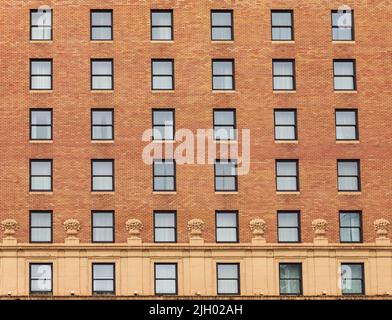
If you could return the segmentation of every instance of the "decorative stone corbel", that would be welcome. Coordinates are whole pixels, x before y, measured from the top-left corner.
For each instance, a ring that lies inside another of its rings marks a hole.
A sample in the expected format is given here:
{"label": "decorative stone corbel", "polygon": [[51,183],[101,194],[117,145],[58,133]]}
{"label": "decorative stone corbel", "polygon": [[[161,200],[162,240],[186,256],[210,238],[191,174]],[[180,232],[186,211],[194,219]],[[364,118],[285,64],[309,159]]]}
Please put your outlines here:
{"label": "decorative stone corbel", "polygon": [[203,244],[204,242],[203,235],[202,237],[205,224],[203,220],[199,219],[193,219],[189,221],[188,220],[188,225],[189,237],[190,243],[195,244]]}
{"label": "decorative stone corbel", "polygon": [[374,229],[376,232],[377,237],[376,238],[376,244],[390,244],[389,234],[389,230],[390,222],[387,220],[382,218],[374,221],[373,226],[374,224]]}
{"label": "decorative stone corbel", "polygon": [[80,223],[77,219],[68,219],[63,222],[63,226],[67,236],[65,239],[65,243],[70,244],[79,244],[79,239],[77,236],[81,228]]}
{"label": "decorative stone corbel", "polygon": [[259,218],[255,218],[250,221],[249,225],[252,232],[252,243],[255,244],[261,244],[266,243],[266,240],[264,236],[266,228],[266,223],[263,219]]}
{"label": "decorative stone corbel", "polygon": [[3,232],[5,237],[3,237],[3,244],[15,244],[17,243],[17,239],[14,236],[16,232],[18,229],[18,224],[16,220],[12,219],[6,219],[1,222],[1,229]]}
{"label": "decorative stone corbel", "polygon": [[315,234],[314,239],[314,243],[322,244],[324,243],[328,243],[328,238],[327,240],[326,234],[328,227],[328,223],[326,220],[322,219],[317,219],[312,221],[312,228]]}
{"label": "decorative stone corbel", "polygon": [[128,244],[132,244],[133,245],[142,243],[140,235],[142,228],[143,230],[143,225],[141,221],[137,219],[130,219],[126,221],[126,229],[128,232],[130,236],[128,239]]}

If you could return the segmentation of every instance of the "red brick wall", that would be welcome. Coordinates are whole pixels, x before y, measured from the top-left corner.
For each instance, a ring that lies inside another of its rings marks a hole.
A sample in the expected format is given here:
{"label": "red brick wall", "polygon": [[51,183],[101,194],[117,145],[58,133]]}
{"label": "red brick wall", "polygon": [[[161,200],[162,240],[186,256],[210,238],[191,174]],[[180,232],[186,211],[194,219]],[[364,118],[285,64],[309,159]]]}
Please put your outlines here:
{"label": "red brick wall", "polygon": [[[186,222],[192,218],[202,218],[206,223],[205,241],[214,242],[215,209],[240,210],[240,242],[250,242],[249,220],[258,216],[267,222],[267,242],[276,242],[276,210],[301,209],[302,241],[312,241],[311,220],[324,217],[330,224],[328,235],[331,242],[338,242],[338,210],[358,209],[363,210],[364,242],[374,241],[373,221],[380,216],[391,220],[392,160],[392,131],[390,123],[392,69],[390,47],[392,36],[384,22],[392,20],[392,8],[388,1],[345,1],[355,12],[356,44],[334,44],[331,40],[331,10],[340,7],[341,1],[291,0],[285,1],[220,1],[216,0],[158,1],[110,1],[86,0],[74,1],[7,1],[0,4],[0,89],[1,93],[0,112],[0,219],[13,218],[19,222],[18,241],[28,242],[28,211],[50,209],[54,211],[54,242],[63,242],[65,234],[61,223],[68,218],[78,218],[82,223],[81,242],[90,242],[91,210],[116,210],[116,242],[126,242],[125,220],[138,217],[144,224],[143,241],[152,242],[152,210],[174,209],[178,214],[178,241],[187,242]],[[145,143],[141,141],[143,131],[151,127],[151,108],[172,107],[176,109],[176,127],[194,129],[212,127],[212,108],[225,106],[237,108],[237,126],[251,129],[251,174],[239,177],[239,193],[231,195],[214,194],[213,165],[177,165],[177,193],[173,195],[157,195],[152,193],[152,169],[142,162],[141,155]],[[292,107],[298,110],[299,145],[273,143],[273,108]],[[52,107],[54,112],[54,144],[29,144],[29,107]],[[90,140],[90,111],[91,107],[115,107],[115,142],[111,144],[93,144]],[[360,144],[339,144],[335,143],[334,108],[357,107],[359,111]],[[53,43],[29,43],[29,9],[48,3],[54,11]],[[90,160],[94,158],[115,158],[115,193],[106,195],[90,193]],[[29,194],[29,158],[52,158],[54,166],[54,194]],[[337,191],[336,159],[361,159],[362,191],[360,195],[339,195]],[[299,159],[300,195],[277,195],[275,191],[275,162],[277,158]],[[271,67],[273,58],[291,58],[296,60],[297,93],[272,93]],[[151,93],[150,63],[152,58],[175,58],[175,93]],[[211,93],[211,58],[235,58],[236,91],[232,93]],[[357,93],[333,93],[332,62],[334,58],[354,58],[357,62]],[[212,43],[210,39],[210,9],[229,8],[234,10],[235,38],[233,44]],[[53,58],[53,93],[29,93],[29,58]],[[150,38],[150,8],[172,8],[174,12],[174,43],[151,43]],[[97,93],[90,91],[90,58],[114,58],[114,93]],[[295,43],[271,43],[270,9],[294,9]],[[114,41],[110,43],[91,43],[90,38],[90,9],[114,9]]]}

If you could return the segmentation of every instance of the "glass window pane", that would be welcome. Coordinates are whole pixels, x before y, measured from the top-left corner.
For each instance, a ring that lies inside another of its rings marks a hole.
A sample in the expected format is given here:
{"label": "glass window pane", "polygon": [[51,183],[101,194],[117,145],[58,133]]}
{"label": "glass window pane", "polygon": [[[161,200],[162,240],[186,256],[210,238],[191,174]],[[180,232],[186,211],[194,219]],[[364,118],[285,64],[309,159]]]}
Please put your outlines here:
{"label": "glass window pane", "polygon": [[215,125],[234,125],[234,111],[214,111],[214,121]]}
{"label": "glass window pane", "polygon": [[34,26],[51,26],[51,10],[44,9],[46,10],[40,10],[33,12],[31,12],[31,25]]}
{"label": "glass window pane", "polygon": [[51,241],[51,229],[49,228],[32,228],[31,231],[31,241],[36,242],[47,242]]}
{"label": "glass window pane", "polygon": [[360,242],[361,240],[361,236],[360,229],[358,228],[341,228],[340,233],[340,240],[344,242]]}
{"label": "glass window pane", "polygon": [[176,292],[176,281],[174,280],[156,280],[156,286],[155,290],[157,294],[175,294]]}
{"label": "glass window pane", "polygon": [[362,286],[362,282],[361,280],[353,279],[344,279],[346,280],[342,280],[342,290],[343,294],[362,294],[363,292]]}
{"label": "glass window pane", "polygon": [[356,128],[354,127],[337,127],[336,130],[337,139],[340,140],[353,140],[357,139]]}
{"label": "glass window pane", "polygon": [[93,111],[93,124],[96,125],[112,125],[112,111]]}
{"label": "glass window pane", "polygon": [[31,175],[51,175],[51,162],[47,161],[32,161],[31,164]]}
{"label": "glass window pane", "polygon": [[333,28],[333,40],[339,40],[344,41],[344,40],[348,41],[353,40],[352,31],[352,29],[350,28]]}
{"label": "glass window pane", "polygon": [[215,182],[216,180],[216,190],[223,191],[233,191],[236,189],[235,182],[235,178],[233,177],[216,177]]}
{"label": "glass window pane", "polygon": [[295,128],[293,127],[275,127],[275,138],[278,140],[294,140],[295,138]]}
{"label": "glass window pane", "polygon": [[173,125],[173,112],[171,111],[167,111],[161,110],[163,111],[153,111],[153,121],[154,125]]}
{"label": "glass window pane", "polygon": [[299,242],[298,229],[294,228],[279,228],[278,232],[279,240],[279,241],[284,242]]}
{"label": "glass window pane", "polygon": [[37,90],[41,89],[42,90],[46,90],[44,89],[50,90],[51,88],[51,76],[33,76],[31,79],[31,89],[33,90],[37,89]]}
{"label": "glass window pane", "polygon": [[341,76],[347,75],[345,76],[352,75],[350,76],[354,75],[354,65],[352,61],[335,61],[334,64],[334,74],[337,75],[343,75]]}
{"label": "glass window pane", "polygon": [[281,294],[300,294],[300,281],[298,280],[280,280],[280,290]]}
{"label": "glass window pane", "polygon": [[336,111],[336,124],[339,125],[356,125],[356,112],[354,111]]}
{"label": "glass window pane", "polygon": [[33,27],[31,30],[31,39],[34,40],[51,40],[51,27]]}
{"label": "glass window pane", "polygon": [[93,273],[94,279],[106,279],[110,278],[113,279],[114,277],[114,266],[110,264],[97,264],[93,265]]}
{"label": "glass window pane", "polygon": [[300,279],[301,275],[301,271],[300,265],[296,264],[281,264],[280,267],[280,278],[283,279],[291,279],[295,278],[296,279]]}
{"label": "glass window pane", "polygon": [[296,213],[279,213],[278,216],[278,223],[279,227],[298,227],[298,214]]}
{"label": "glass window pane", "polygon": [[272,39],[275,40],[292,40],[292,32],[291,28],[284,28],[280,27],[278,28],[274,27],[273,29],[272,27]]}
{"label": "glass window pane", "polygon": [[31,227],[51,227],[51,213],[48,213],[41,212],[37,213],[31,213]]}
{"label": "glass window pane", "polygon": [[172,23],[171,12],[152,12],[152,16],[151,14],[152,20],[152,26],[171,26]]}
{"label": "glass window pane", "polygon": [[238,267],[237,265],[229,264],[222,264],[218,265],[218,278],[221,279],[225,279],[229,278],[230,279],[234,278],[238,278]]}
{"label": "glass window pane", "polygon": [[173,127],[163,126],[161,127],[155,127],[153,130],[153,139],[156,140],[170,140],[174,139],[174,129]]}
{"label": "glass window pane", "polygon": [[342,27],[351,27],[352,25],[352,13],[348,11],[340,11],[336,12],[333,12],[332,15],[332,22],[333,26]]}
{"label": "glass window pane", "polygon": [[232,75],[233,73],[233,65],[232,61],[214,61],[213,64],[213,74],[216,75]]}
{"label": "glass window pane", "polygon": [[235,138],[235,129],[232,128],[234,127],[216,127],[214,130],[214,139],[219,140],[234,140]]}
{"label": "glass window pane", "polygon": [[34,190],[50,190],[51,188],[51,178],[49,177],[32,177],[31,180],[31,189]]}
{"label": "glass window pane", "polygon": [[235,213],[217,213],[217,222],[216,222],[218,227],[236,227],[237,225],[237,214]]}
{"label": "glass window pane", "polygon": [[161,175],[169,176],[173,176],[174,174],[174,162],[172,161],[154,161],[154,175],[157,176],[163,176]]}
{"label": "glass window pane", "polygon": [[93,61],[92,64],[92,74],[95,75],[111,75],[112,73],[112,61]]}
{"label": "glass window pane", "polygon": [[217,228],[216,233],[217,241],[220,242],[237,242],[237,230],[234,228]]}
{"label": "glass window pane", "polygon": [[152,30],[152,40],[171,40],[172,38],[172,29],[169,27],[153,27]]}
{"label": "glass window pane", "polygon": [[361,225],[360,220],[360,213],[354,213],[350,212],[352,213],[340,213],[340,222],[341,226],[345,226],[348,227],[353,226],[358,227]]}
{"label": "glass window pane", "polygon": [[344,191],[354,191],[358,190],[358,181],[356,177],[339,177],[339,190]]}
{"label": "glass window pane", "polygon": [[42,140],[51,138],[51,127],[46,127],[38,126],[40,127],[34,126],[32,126],[31,131],[31,138],[34,139],[42,139]]}
{"label": "glass window pane", "polygon": [[297,186],[296,179],[295,177],[278,177],[277,180],[277,190],[284,191],[295,191],[297,190]]}
{"label": "glass window pane", "polygon": [[280,176],[295,176],[297,172],[297,163],[293,161],[279,161],[278,160],[276,170],[277,168],[277,175]]}
{"label": "glass window pane", "polygon": [[98,242],[112,242],[113,240],[113,229],[111,228],[94,228],[93,231],[93,241]]}
{"label": "glass window pane", "polygon": [[51,62],[49,61],[32,61],[31,64],[31,74],[34,75],[50,75],[51,73]]}
{"label": "glass window pane", "polygon": [[160,279],[165,278],[173,279],[176,278],[176,265],[174,264],[156,264],[155,266],[156,274],[156,278]]}
{"label": "glass window pane", "polygon": [[289,12],[272,12],[272,25],[275,26],[291,26],[292,22],[291,13]]}
{"label": "glass window pane", "polygon": [[153,61],[153,75],[172,75],[172,61]]}
{"label": "glass window pane", "polygon": [[111,26],[111,21],[112,13],[110,12],[92,12],[92,25],[95,26]]}
{"label": "glass window pane", "polygon": [[92,39],[95,40],[111,40],[112,38],[112,28],[110,27],[101,27],[97,28],[92,28]]}
{"label": "glass window pane", "polygon": [[238,292],[238,281],[236,280],[218,280],[218,293],[221,294],[237,294]]}
{"label": "glass window pane", "polygon": [[51,111],[38,110],[36,111],[32,111],[31,114],[31,124],[45,125],[50,125],[51,123]]}
{"label": "glass window pane", "polygon": [[104,191],[105,190],[109,190],[109,191],[113,190],[113,181],[112,177],[93,177],[93,189],[96,190],[100,190]]}
{"label": "glass window pane", "polygon": [[155,217],[155,226],[158,227],[174,227],[175,225],[175,214],[173,213],[156,213],[154,217]]}
{"label": "glass window pane", "polygon": [[273,82],[274,82],[274,86],[273,89],[276,90],[293,90],[294,88],[294,82],[292,77],[274,77]]}
{"label": "glass window pane", "polygon": [[34,292],[51,292],[52,290],[51,285],[51,281],[50,279],[46,280],[45,279],[41,279],[39,280],[35,280],[31,281],[31,291]]}
{"label": "glass window pane", "polygon": [[293,63],[290,61],[274,61],[273,64],[274,75],[293,75]]}
{"label": "glass window pane", "polygon": [[100,126],[98,127],[93,127],[93,139],[98,139],[96,140],[103,139],[113,139],[112,128],[111,126],[106,126],[104,127]]}
{"label": "glass window pane", "polygon": [[232,38],[232,31],[230,27],[221,27],[217,28],[213,28],[212,31],[212,40],[231,40]]}
{"label": "glass window pane", "polygon": [[113,292],[114,290],[114,281],[112,280],[94,280],[93,282],[94,288],[93,290],[97,292],[101,291],[104,292]]}
{"label": "glass window pane", "polygon": [[334,80],[334,88],[337,90],[354,90],[354,78],[352,77],[335,77]]}
{"label": "glass window pane", "polygon": [[293,111],[275,111],[275,124],[278,125],[295,125],[295,112]]}
{"label": "glass window pane", "polygon": [[97,77],[93,76],[92,81],[92,89],[99,90],[111,90],[113,87],[112,81],[112,77],[110,76],[101,76]]}
{"label": "glass window pane", "polygon": [[103,226],[109,227],[113,226],[113,213],[111,212],[94,212],[93,215],[93,223],[94,227],[105,227]]}
{"label": "glass window pane", "polygon": [[338,164],[338,172],[340,176],[344,175],[355,176],[358,174],[358,166],[357,162],[351,161],[339,161]]}
{"label": "glass window pane", "polygon": [[109,161],[93,161],[93,175],[112,175],[113,173],[113,162]]}
{"label": "glass window pane", "polygon": [[154,177],[154,190],[163,190],[170,191],[175,189],[174,182],[174,177]]}
{"label": "glass window pane", "polygon": [[172,78],[171,76],[160,76],[158,77],[153,77],[153,89],[158,90],[169,90],[173,89],[173,85]]}
{"label": "glass window pane", "polygon": [[213,89],[218,90],[229,90],[233,89],[233,78],[230,76],[225,76],[223,77],[214,77],[213,80]]}
{"label": "glass window pane", "polygon": [[231,26],[232,20],[232,16],[231,12],[212,12],[212,26]]}
{"label": "glass window pane", "polygon": [[175,229],[171,228],[158,228],[160,229],[155,229],[155,241],[158,242],[175,242]]}
{"label": "glass window pane", "polygon": [[236,163],[233,161],[218,161],[220,162],[216,162],[215,168],[215,172],[217,176],[223,176],[221,175],[228,176],[232,176],[236,175]]}

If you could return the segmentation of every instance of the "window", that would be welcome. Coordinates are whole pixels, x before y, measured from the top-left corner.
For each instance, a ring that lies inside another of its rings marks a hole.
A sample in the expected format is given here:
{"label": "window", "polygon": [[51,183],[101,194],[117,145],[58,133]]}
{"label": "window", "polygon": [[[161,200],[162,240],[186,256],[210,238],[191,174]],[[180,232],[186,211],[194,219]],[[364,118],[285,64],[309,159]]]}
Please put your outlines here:
{"label": "window", "polygon": [[299,263],[280,263],[279,265],[280,295],[302,295],[302,265]]}
{"label": "window", "polygon": [[30,140],[52,140],[52,109],[30,109]]}
{"label": "window", "polygon": [[279,41],[289,41],[294,40],[293,27],[293,11],[289,10],[290,11],[278,10],[272,10],[271,13],[272,35],[272,40]]}
{"label": "window", "polygon": [[114,191],[114,160],[92,160],[92,191]]}
{"label": "window", "polygon": [[298,212],[278,211],[278,242],[300,242],[300,213]]}
{"label": "window", "polygon": [[215,160],[215,191],[238,191],[237,180],[237,160]]}
{"label": "window", "polygon": [[91,90],[113,90],[113,60],[94,59],[96,60],[91,60]]}
{"label": "window", "polygon": [[336,128],[336,140],[358,140],[359,136],[358,131],[358,123],[357,110],[351,110],[348,109],[344,110],[335,110]]}
{"label": "window", "polygon": [[175,129],[174,120],[174,109],[153,109],[153,140],[174,140],[174,127]]}
{"label": "window", "polygon": [[92,211],[92,242],[114,242],[114,211]]}
{"label": "window", "polygon": [[155,263],[154,268],[155,266],[155,295],[177,295],[177,264],[173,263],[174,264],[164,263]]}
{"label": "window", "polygon": [[213,79],[213,90],[235,90],[234,77],[234,60],[212,60],[213,75],[212,73]]}
{"label": "window", "polygon": [[298,170],[298,160],[276,160],[276,187],[277,191],[299,191]]}
{"label": "window", "polygon": [[295,90],[295,64],[294,60],[273,60],[273,90]]}
{"label": "window", "polygon": [[340,242],[362,242],[362,223],[361,212],[347,211],[342,211],[339,213],[340,217]]}
{"label": "window", "polygon": [[41,294],[48,295],[52,294],[53,290],[52,285],[53,287],[52,274],[52,264],[50,263],[43,264],[35,263],[30,263],[29,268],[30,266],[30,294]]}
{"label": "window", "polygon": [[153,191],[176,191],[176,178],[175,161],[173,160],[163,159],[165,160],[154,160],[153,163]]}
{"label": "window", "polygon": [[278,109],[274,111],[275,131],[275,140],[297,140],[297,114],[296,110],[292,109]]}
{"label": "window", "polygon": [[114,140],[113,109],[91,109],[92,131],[92,140]]}
{"label": "window", "polygon": [[30,160],[30,191],[52,191],[52,160]]}
{"label": "window", "polygon": [[41,243],[48,242],[48,243],[52,242],[52,211],[30,211],[30,242],[36,242]]}
{"label": "window", "polygon": [[91,10],[91,40],[113,40],[113,28],[112,30],[113,25],[112,10]]}
{"label": "window", "polygon": [[106,264],[102,263],[92,263],[92,271],[93,293],[95,295],[115,295],[115,264],[113,263]]}
{"label": "window", "polygon": [[236,140],[236,113],[235,109],[214,109],[213,113],[214,131],[214,140]]}
{"label": "window", "polygon": [[240,278],[239,271],[240,267],[239,264],[235,264],[217,263],[217,291],[218,295],[240,295]]}
{"label": "window", "polygon": [[174,90],[174,60],[166,59],[164,60],[152,60],[152,90]]}
{"label": "window", "polygon": [[151,40],[158,40],[162,41],[173,40],[173,10],[151,10]]}
{"label": "window", "polygon": [[36,10],[32,9],[34,10],[30,10],[30,40],[52,40],[52,11],[49,9],[40,9]]}
{"label": "window", "polygon": [[52,60],[48,59],[44,60],[38,59],[30,59],[30,90],[52,90]]}
{"label": "window", "polygon": [[361,295],[365,294],[364,283],[364,265],[361,263],[343,263],[341,266],[342,295]]}
{"label": "window", "polygon": [[338,191],[360,191],[360,167],[359,160],[338,160]]}
{"label": "window", "polygon": [[334,60],[333,64],[334,66],[334,90],[338,91],[351,90],[356,90],[356,79],[355,64],[355,60]]}
{"label": "window", "polygon": [[233,40],[233,10],[211,10],[211,39],[216,41],[217,40]]}
{"label": "window", "polygon": [[353,11],[345,10],[332,10],[332,39],[335,41],[350,41],[354,40],[354,32],[353,25],[354,27],[353,15]]}
{"label": "window", "polygon": [[154,242],[176,242],[177,235],[176,234],[176,212],[170,211],[154,211]]}
{"label": "window", "polygon": [[238,211],[216,211],[216,242],[238,242]]}

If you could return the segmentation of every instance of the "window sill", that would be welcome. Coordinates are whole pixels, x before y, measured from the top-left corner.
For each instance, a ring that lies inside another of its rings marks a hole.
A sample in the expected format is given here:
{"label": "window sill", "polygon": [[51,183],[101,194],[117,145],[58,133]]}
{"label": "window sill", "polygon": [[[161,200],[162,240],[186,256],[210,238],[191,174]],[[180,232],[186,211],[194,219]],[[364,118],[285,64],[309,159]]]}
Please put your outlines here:
{"label": "window sill", "polygon": [[91,140],[91,143],[96,144],[113,144],[114,142],[114,140]]}
{"label": "window sill", "polygon": [[236,93],[236,90],[224,90],[214,89],[213,88],[212,93]]}
{"label": "window sill", "polygon": [[152,140],[151,139],[152,143],[157,144],[173,144],[177,142],[174,140]]}
{"label": "window sill", "polygon": [[115,192],[113,191],[91,191],[91,194],[94,195],[114,195]]}
{"label": "window sill", "polygon": [[153,194],[160,195],[174,195],[178,193],[175,191],[153,191]]}
{"label": "window sill", "polygon": [[296,42],[293,40],[271,40],[271,43],[282,44],[293,44]]}
{"label": "window sill", "polygon": [[151,43],[157,43],[166,44],[170,44],[174,43],[174,40],[150,40]]}
{"label": "window sill", "polygon": [[53,43],[53,40],[30,40],[30,43],[33,44],[49,44]]}
{"label": "window sill", "polygon": [[53,142],[53,140],[29,140],[30,143],[37,144],[52,144]]}
{"label": "window sill", "polygon": [[215,194],[218,195],[231,195],[235,194],[234,195],[238,194],[238,191],[215,191]]}
{"label": "window sill", "polygon": [[342,41],[337,40],[333,40],[332,43],[335,44],[354,44],[356,43],[355,40],[340,40]]}
{"label": "window sill", "polygon": [[298,191],[276,191],[276,194],[279,195],[298,195],[301,193]]}
{"label": "window sill", "polygon": [[273,93],[276,94],[282,94],[282,93],[284,94],[288,93],[292,94],[296,93],[296,90],[273,90]]}
{"label": "window sill", "polygon": [[213,142],[216,144],[238,144],[238,141],[236,140],[214,140]]}
{"label": "window sill", "polygon": [[338,194],[341,195],[361,195],[361,191],[351,191],[353,192],[347,191],[338,191]]}
{"label": "window sill", "polygon": [[334,93],[341,94],[356,94],[357,92],[357,90],[334,90]]}
{"label": "window sill", "polygon": [[43,191],[30,191],[29,194],[34,195],[53,195],[53,191],[47,191],[49,192]]}
{"label": "window sill", "polygon": [[214,44],[230,44],[234,43],[234,40],[211,40],[211,43]]}
{"label": "window sill", "polygon": [[90,40],[91,43],[98,43],[96,44],[105,43],[112,44],[113,42],[113,40]]}
{"label": "window sill", "polygon": [[44,89],[45,90],[30,89],[30,91],[29,89],[30,93],[53,93],[53,90],[49,89],[48,90]]}
{"label": "window sill", "polygon": [[90,89],[91,93],[114,93],[114,90],[113,89],[107,90],[98,90]]}
{"label": "window sill", "polygon": [[336,140],[336,143],[339,144],[358,144],[361,142],[358,140]]}
{"label": "window sill", "polygon": [[274,140],[275,143],[280,144],[298,144],[298,140]]}
{"label": "window sill", "polygon": [[154,90],[152,88],[151,92],[154,93],[175,93],[175,90],[158,90],[160,89]]}

